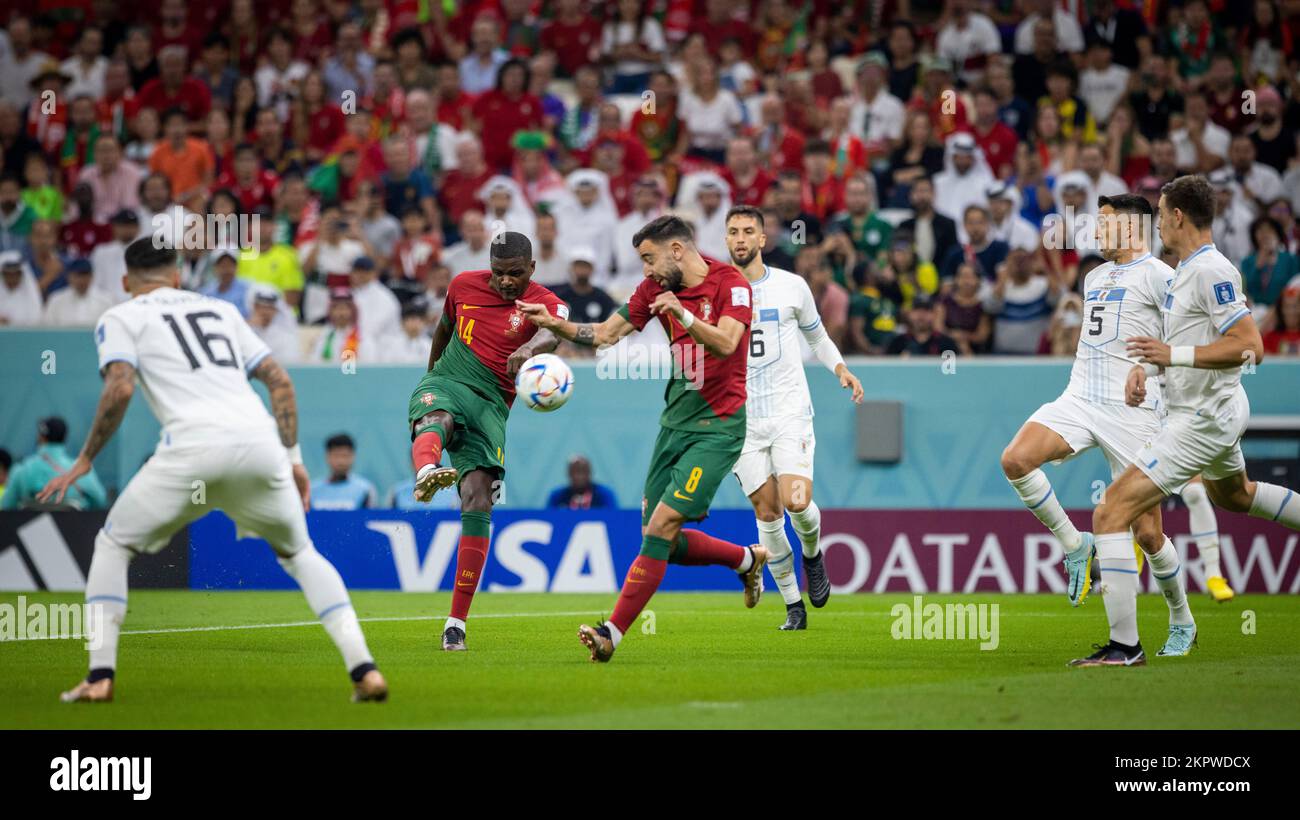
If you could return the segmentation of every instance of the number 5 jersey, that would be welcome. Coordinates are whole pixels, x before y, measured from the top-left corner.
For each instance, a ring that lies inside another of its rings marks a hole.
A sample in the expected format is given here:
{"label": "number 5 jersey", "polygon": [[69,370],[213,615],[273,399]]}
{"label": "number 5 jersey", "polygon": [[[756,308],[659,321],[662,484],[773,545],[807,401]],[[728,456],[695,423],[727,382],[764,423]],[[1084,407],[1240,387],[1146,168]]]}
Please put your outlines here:
{"label": "number 5 jersey", "polygon": [[[1066,392],[1089,402],[1100,404],[1125,404],[1125,382],[1131,369],[1138,361],[1128,356],[1126,339],[1136,336],[1164,338],[1161,309],[1168,288],[1174,277],[1173,269],[1148,253],[1123,265],[1107,262],[1094,268],[1085,279],[1082,325],[1075,360]],[[1163,409],[1161,393],[1157,379],[1148,378],[1146,382],[1146,398],[1141,407],[1159,411]]]}

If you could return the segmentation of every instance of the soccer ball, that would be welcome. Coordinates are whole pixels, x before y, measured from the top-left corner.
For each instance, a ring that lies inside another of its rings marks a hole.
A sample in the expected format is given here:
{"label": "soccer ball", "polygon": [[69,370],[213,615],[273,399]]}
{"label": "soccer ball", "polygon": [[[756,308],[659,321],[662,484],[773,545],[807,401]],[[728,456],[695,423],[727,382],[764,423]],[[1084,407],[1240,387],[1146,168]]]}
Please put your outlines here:
{"label": "soccer ball", "polygon": [[541,412],[550,412],[562,406],[572,394],[574,382],[574,376],[569,366],[558,356],[548,353],[542,353],[532,357],[523,364],[516,377],[515,382],[517,394],[529,408]]}

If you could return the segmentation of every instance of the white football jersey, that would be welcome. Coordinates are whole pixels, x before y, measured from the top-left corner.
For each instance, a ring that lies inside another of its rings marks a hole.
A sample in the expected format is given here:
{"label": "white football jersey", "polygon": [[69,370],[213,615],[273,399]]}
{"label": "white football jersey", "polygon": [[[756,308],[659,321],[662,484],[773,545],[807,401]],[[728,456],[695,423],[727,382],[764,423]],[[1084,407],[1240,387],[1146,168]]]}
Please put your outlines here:
{"label": "white football jersey", "polygon": [[[1091,403],[1125,405],[1125,386],[1128,374],[1139,361],[1128,356],[1126,340],[1134,336],[1162,337],[1161,309],[1169,282],[1175,277],[1173,269],[1149,253],[1124,265],[1106,262],[1093,269],[1085,279],[1082,327],[1067,392]],[[1147,381],[1147,396],[1141,407],[1158,410],[1161,406],[1160,388],[1155,378]]]}
{"label": "white football jersey", "polygon": [[[1220,339],[1232,325],[1250,313],[1243,291],[1241,275],[1235,266],[1212,243],[1203,246],[1179,263],[1163,303],[1164,340],[1170,347],[1207,345]],[[1166,367],[1166,403],[1172,409],[1191,410],[1213,410],[1243,391],[1240,380],[1241,368],[1209,369],[1186,367]]]}
{"label": "white football jersey", "polygon": [[807,334],[819,327],[821,321],[814,298],[806,281],[798,275],[785,270],[765,266],[765,276],[751,283],[753,302],[747,375],[747,418],[797,417],[812,418],[813,409],[804,369],[799,333]]}
{"label": "white football jersey", "polygon": [[231,303],[182,290],[160,288],[109,308],[101,317],[95,331],[101,372],[112,361],[126,361],[134,367],[148,404],[162,426],[162,442],[172,446],[214,443],[224,441],[246,441],[278,432],[274,421],[247,376],[271,351],[255,334]]}

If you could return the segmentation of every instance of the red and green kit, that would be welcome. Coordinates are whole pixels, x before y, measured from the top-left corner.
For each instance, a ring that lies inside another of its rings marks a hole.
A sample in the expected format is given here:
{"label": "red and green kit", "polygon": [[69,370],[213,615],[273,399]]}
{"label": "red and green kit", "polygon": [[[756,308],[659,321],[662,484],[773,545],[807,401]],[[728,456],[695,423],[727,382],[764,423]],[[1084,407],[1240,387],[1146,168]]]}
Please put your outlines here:
{"label": "red and green kit", "polygon": [[736,268],[708,257],[709,270],[702,283],[674,292],[680,304],[696,317],[695,321],[715,325],[726,315],[744,324],[745,332],[736,349],[727,358],[714,357],[689,335],[677,318],[666,312],[654,317],[649,308],[663,288],[647,277],[618,313],[640,331],[653,317],[659,320],[671,342],[674,370],[665,390],[665,405],[644,489],[643,522],[647,520],[659,500],[691,520],[704,519],[718,487],[739,457],[746,433],[746,375],[752,303],[749,283]]}
{"label": "red and green kit", "polygon": [[[452,416],[456,429],[446,448],[461,478],[474,469],[485,469],[500,476],[504,474],[506,420],[515,395],[514,381],[507,373],[507,359],[534,336],[538,328],[524,317],[512,299],[506,299],[489,286],[490,271],[466,271],[453,278],[447,293],[441,323],[452,337],[431,370],[421,380],[411,396],[408,413],[413,437],[436,427],[418,423],[433,410],[444,410]],[[543,285],[531,283],[520,298],[525,301],[543,304],[558,318],[568,319],[568,306]]]}

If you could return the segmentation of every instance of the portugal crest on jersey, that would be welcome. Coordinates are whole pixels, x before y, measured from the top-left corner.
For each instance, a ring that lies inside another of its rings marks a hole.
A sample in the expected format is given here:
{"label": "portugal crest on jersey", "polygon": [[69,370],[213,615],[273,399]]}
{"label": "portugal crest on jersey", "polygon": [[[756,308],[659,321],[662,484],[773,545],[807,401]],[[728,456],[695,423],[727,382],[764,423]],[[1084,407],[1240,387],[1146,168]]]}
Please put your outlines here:
{"label": "portugal crest on jersey", "polygon": [[711,302],[708,298],[704,298],[701,303],[700,308],[700,315],[703,320],[710,321],[711,317],[712,307]]}
{"label": "portugal crest on jersey", "polygon": [[508,320],[509,326],[506,332],[512,335],[517,334],[523,325],[524,319],[522,315],[517,309],[510,313]]}

